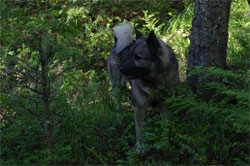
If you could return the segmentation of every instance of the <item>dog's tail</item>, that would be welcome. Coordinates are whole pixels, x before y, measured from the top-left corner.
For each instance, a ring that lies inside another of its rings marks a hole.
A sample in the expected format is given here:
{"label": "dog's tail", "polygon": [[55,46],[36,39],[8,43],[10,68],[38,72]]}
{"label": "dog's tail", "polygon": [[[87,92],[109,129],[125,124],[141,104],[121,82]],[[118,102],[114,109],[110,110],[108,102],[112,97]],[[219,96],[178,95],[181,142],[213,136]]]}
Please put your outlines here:
{"label": "dog's tail", "polygon": [[116,54],[119,54],[123,49],[127,47],[133,43],[133,39],[132,32],[133,34],[132,28],[130,24],[131,23],[124,23],[126,24],[121,24],[121,25],[114,29],[115,45]]}

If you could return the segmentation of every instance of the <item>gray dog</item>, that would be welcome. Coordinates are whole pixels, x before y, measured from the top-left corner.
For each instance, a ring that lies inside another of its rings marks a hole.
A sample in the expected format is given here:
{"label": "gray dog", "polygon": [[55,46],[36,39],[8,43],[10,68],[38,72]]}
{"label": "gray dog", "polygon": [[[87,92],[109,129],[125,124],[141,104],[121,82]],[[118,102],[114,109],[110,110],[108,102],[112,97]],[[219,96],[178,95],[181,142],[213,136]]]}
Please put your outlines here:
{"label": "gray dog", "polygon": [[[124,81],[129,79],[132,87],[133,105],[135,116],[136,137],[137,147],[136,152],[143,153],[144,151],[142,147],[143,141],[143,132],[144,120],[146,111],[151,104],[154,99],[152,93],[155,91],[161,91],[167,88],[174,94],[175,87],[179,80],[178,69],[178,62],[176,57],[171,48],[165,44],[162,40],[158,39],[152,30],[148,36],[143,36],[140,32],[136,31],[136,40],[137,41],[133,42],[132,33],[132,29],[130,24],[124,24],[115,29],[115,45],[112,50],[110,55],[109,62],[110,63],[111,59],[116,59],[117,67],[110,67],[113,65],[109,65],[109,70],[112,86],[114,88],[121,86],[123,86],[123,79]],[[161,114],[162,119],[164,122],[167,118],[167,106],[163,101],[158,104]],[[118,53],[124,52],[122,55]]]}

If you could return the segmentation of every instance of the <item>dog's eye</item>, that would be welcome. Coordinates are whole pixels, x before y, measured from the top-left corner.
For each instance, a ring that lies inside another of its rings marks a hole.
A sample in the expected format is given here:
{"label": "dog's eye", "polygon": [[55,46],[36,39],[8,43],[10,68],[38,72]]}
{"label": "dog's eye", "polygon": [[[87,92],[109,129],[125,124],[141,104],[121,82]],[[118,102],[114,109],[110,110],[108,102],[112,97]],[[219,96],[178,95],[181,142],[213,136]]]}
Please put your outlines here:
{"label": "dog's eye", "polygon": [[134,57],[136,61],[140,60],[142,58],[136,54],[135,53]]}

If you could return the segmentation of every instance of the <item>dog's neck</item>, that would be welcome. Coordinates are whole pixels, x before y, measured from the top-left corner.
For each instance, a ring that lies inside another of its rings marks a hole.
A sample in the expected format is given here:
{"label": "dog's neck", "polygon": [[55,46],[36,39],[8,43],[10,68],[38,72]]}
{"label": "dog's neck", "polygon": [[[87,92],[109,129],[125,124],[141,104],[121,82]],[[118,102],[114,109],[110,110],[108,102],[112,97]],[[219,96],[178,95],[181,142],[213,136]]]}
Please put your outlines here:
{"label": "dog's neck", "polygon": [[[166,88],[166,86],[165,82],[161,81],[162,82],[150,81],[141,79],[138,79],[134,80],[140,89],[149,95],[153,92],[152,91],[158,90],[156,91],[162,90]],[[144,87],[142,88],[139,87]]]}

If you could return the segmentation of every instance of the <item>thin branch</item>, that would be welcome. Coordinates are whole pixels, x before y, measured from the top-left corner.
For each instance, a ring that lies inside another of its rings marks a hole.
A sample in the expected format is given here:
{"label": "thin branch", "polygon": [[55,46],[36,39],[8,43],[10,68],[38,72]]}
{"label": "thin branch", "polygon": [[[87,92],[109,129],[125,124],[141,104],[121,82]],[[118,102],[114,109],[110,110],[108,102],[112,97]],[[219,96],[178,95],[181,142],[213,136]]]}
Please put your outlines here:
{"label": "thin branch", "polygon": [[40,71],[36,69],[29,65],[25,62],[19,58],[19,60],[23,62],[26,66],[24,66],[19,63],[19,66],[20,64],[22,68],[23,66],[23,69],[29,71],[27,72],[22,72],[22,69],[21,69],[17,68],[18,72],[19,72],[24,75],[26,74],[27,75],[34,79],[37,83],[41,84],[43,83],[38,80],[40,79],[37,79],[34,75],[30,74],[34,71],[36,71],[40,72]]}
{"label": "thin branch", "polygon": [[28,89],[34,92],[35,93],[40,94],[38,95],[43,95],[43,93],[35,89],[28,87],[30,86],[24,85],[23,86],[23,87]]}
{"label": "thin branch", "polygon": [[[14,83],[16,83],[20,86],[24,88],[28,89],[34,92],[35,93],[40,94],[38,95],[42,95],[44,94],[40,91],[32,88],[26,85],[27,83],[28,82],[24,81],[24,78],[19,77],[11,75],[9,75],[4,77],[7,78],[8,77],[14,79],[12,80],[16,82]],[[22,79],[20,81],[16,79]]]}
{"label": "thin branch", "polygon": [[26,130],[26,128],[22,127],[22,126],[11,119],[2,112],[4,112],[0,107],[0,115],[5,119],[11,123],[23,129],[24,130]]}
{"label": "thin branch", "polygon": [[37,102],[41,103],[38,101],[34,99],[40,99],[41,101],[42,97],[36,96],[30,96],[18,94],[11,93],[7,93],[2,91],[0,91],[0,93],[5,94],[6,94],[17,97],[30,100],[31,101],[39,103]]}
{"label": "thin branch", "polygon": [[22,109],[23,109],[36,117],[37,119],[42,121],[42,117],[37,114],[24,106],[25,105],[20,105]]}

